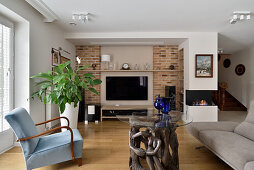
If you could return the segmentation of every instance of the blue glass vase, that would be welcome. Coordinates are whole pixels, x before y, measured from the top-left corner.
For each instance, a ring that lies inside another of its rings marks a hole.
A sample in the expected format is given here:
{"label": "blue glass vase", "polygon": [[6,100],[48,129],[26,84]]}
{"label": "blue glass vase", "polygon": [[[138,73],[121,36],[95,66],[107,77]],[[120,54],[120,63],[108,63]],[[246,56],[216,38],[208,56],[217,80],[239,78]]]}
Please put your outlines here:
{"label": "blue glass vase", "polygon": [[163,106],[161,110],[162,113],[167,114],[169,113],[171,109],[170,104],[170,98],[168,97],[164,97],[162,98]]}
{"label": "blue glass vase", "polygon": [[159,97],[161,96],[159,94],[158,97],[157,95],[154,103],[154,107],[158,110],[159,115],[160,114],[160,110],[164,107],[163,98]]}

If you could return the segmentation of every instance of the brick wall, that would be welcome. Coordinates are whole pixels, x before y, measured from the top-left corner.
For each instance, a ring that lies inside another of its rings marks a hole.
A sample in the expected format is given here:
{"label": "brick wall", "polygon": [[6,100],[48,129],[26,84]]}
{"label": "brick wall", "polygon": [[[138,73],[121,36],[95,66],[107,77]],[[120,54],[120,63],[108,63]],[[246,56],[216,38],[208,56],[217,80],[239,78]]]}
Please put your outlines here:
{"label": "brick wall", "polygon": [[[153,47],[153,70],[169,70],[169,65],[174,65],[176,70],[182,69],[180,66],[180,62],[183,62],[183,60],[179,60],[178,55],[178,46],[174,45],[168,45],[164,46],[159,45]],[[165,86],[176,86],[177,94],[177,101],[179,101],[179,95],[178,93],[181,85],[179,83],[179,78],[182,77],[182,72],[153,72],[153,99],[155,99],[155,96],[159,94],[165,97]],[[100,62],[101,50],[100,46],[85,46],[76,46],[76,55],[80,57],[81,61],[80,66],[96,64],[97,65],[96,70],[100,70],[101,68]],[[95,95],[89,91],[85,91],[85,96],[86,104],[95,104],[100,103],[100,95]],[[101,76],[100,72],[92,72],[99,80]],[[96,91],[100,92],[101,87],[96,85]],[[179,102],[175,102],[177,103],[177,108],[179,108]],[[84,75],[85,71],[79,73]],[[89,70],[93,69],[90,66]]]}
{"label": "brick wall", "polygon": [[[174,65],[176,71],[180,69],[180,64],[178,63],[182,62],[178,59],[178,46],[174,45],[159,45],[153,47],[153,66],[154,70],[169,70],[169,65]],[[179,104],[178,100],[179,96],[178,91],[179,93],[179,80],[180,72],[154,72],[153,77],[153,98],[155,101],[155,96],[160,94],[161,96],[165,96],[165,86],[176,86],[176,91],[177,95],[176,96],[177,100],[176,104],[176,108],[179,108]]]}
{"label": "brick wall", "polygon": [[[101,69],[100,60],[101,53],[100,52],[100,46],[95,45],[93,46],[87,46],[84,45],[80,46],[76,46],[76,55],[80,57],[81,61],[80,67],[81,66],[96,64],[96,70],[100,70]],[[87,90],[85,92],[85,103],[88,104],[96,104],[100,103],[100,95],[101,94],[97,95]],[[101,75],[100,76],[100,72],[92,72],[92,74],[96,76],[96,78],[100,79]],[[94,87],[100,94],[100,89],[101,89],[100,85],[98,85]],[[86,73],[85,69],[84,71],[81,71],[78,73],[82,74]],[[90,67],[86,69],[88,70],[92,70],[92,67]],[[76,65],[77,67],[77,62]]]}

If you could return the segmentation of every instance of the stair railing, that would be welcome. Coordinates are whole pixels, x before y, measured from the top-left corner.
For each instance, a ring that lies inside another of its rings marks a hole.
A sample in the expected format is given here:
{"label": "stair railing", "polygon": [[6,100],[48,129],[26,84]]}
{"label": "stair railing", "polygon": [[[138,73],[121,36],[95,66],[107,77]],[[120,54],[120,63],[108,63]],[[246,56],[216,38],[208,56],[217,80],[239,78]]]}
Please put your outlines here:
{"label": "stair railing", "polygon": [[227,87],[228,87],[226,82],[221,82],[220,84],[219,82],[218,89],[217,91],[214,91],[213,96],[213,100],[216,105],[218,105],[219,109],[223,110],[225,105],[226,97],[226,91]]}

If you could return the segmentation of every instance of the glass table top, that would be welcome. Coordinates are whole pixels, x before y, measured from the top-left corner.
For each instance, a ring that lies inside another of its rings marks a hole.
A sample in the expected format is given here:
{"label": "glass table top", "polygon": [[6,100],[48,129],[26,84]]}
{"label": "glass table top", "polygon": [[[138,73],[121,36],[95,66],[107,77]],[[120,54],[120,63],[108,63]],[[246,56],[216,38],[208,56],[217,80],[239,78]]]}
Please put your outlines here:
{"label": "glass table top", "polygon": [[127,123],[131,126],[149,127],[154,128],[160,128],[175,127],[184,126],[189,124],[193,121],[192,120],[191,118],[187,118],[189,119],[185,121],[182,121],[183,112],[177,111],[171,111],[167,114],[158,114],[158,111],[154,109],[150,109],[145,112],[133,112],[129,115],[124,115],[116,114],[116,117],[121,121],[125,123]]}

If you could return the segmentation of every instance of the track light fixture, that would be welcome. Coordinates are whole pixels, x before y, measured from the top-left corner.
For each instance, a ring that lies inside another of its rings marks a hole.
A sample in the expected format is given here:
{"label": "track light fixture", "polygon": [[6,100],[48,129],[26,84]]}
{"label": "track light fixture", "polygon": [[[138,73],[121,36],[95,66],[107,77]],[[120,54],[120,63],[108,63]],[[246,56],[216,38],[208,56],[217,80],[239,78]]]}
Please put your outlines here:
{"label": "track light fixture", "polygon": [[87,23],[85,22],[89,20],[89,13],[75,13],[72,15],[72,19],[75,21],[80,21],[84,23]]}
{"label": "track light fixture", "polygon": [[251,18],[252,13],[249,11],[237,11],[233,12],[233,15],[231,19],[230,20],[230,24],[235,24],[237,21],[250,20]]}

